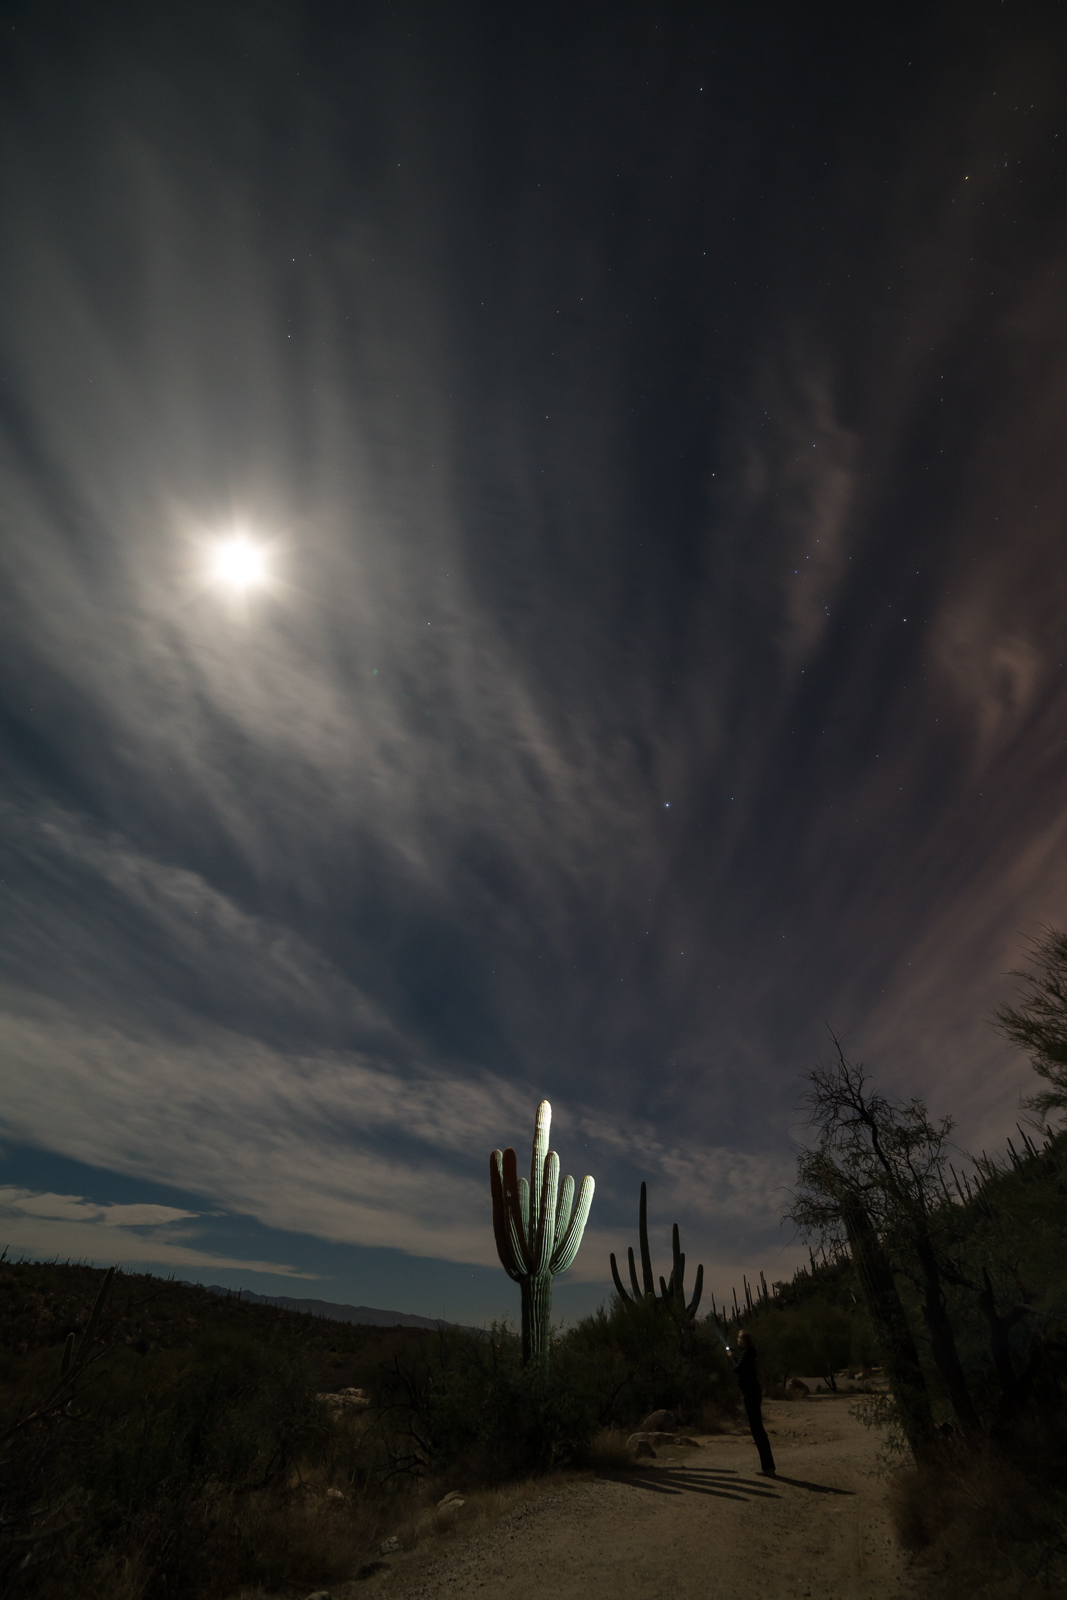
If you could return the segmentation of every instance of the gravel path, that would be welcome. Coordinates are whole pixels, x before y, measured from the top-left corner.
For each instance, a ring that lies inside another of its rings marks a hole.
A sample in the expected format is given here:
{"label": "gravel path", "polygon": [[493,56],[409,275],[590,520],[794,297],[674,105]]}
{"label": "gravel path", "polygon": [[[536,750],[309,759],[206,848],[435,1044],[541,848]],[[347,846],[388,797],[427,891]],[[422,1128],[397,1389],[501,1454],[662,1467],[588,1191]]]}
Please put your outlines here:
{"label": "gravel path", "polygon": [[403,1558],[359,1588],[363,1594],[381,1593],[383,1600],[470,1600],[490,1594],[513,1600],[773,1600],[795,1596],[799,1600],[910,1600],[920,1594],[894,1538],[885,1506],[886,1482],[872,1473],[878,1440],[851,1417],[843,1399],[765,1405],[779,1477],[762,1478],[750,1438],[730,1435],[707,1438],[702,1448],[673,1451],[635,1472],[585,1481],[520,1505],[489,1532],[458,1541],[430,1558]]}

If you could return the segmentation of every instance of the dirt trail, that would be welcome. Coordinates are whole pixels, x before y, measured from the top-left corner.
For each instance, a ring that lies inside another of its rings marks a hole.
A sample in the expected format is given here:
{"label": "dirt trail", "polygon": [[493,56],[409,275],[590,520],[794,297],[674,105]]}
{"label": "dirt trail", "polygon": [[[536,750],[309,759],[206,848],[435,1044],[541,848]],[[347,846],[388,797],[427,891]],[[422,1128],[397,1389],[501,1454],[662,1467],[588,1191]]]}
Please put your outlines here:
{"label": "dirt trail", "polygon": [[762,1478],[750,1437],[730,1435],[707,1438],[703,1448],[672,1451],[632,1474],[612,1474],[525,1502],[485,1535],[462,1539],[428,1561],[415,1553],[365,1585],[390,1600],[483,1600],[490,1594],[506,1600],[742,1600],[898,1600],[920,1595],[894,1537],[885,1506],[886,1481],[872,1474],[878,1439],[849,1416],[846,1400],[765,1404],[764,1412],[780,1476]]}

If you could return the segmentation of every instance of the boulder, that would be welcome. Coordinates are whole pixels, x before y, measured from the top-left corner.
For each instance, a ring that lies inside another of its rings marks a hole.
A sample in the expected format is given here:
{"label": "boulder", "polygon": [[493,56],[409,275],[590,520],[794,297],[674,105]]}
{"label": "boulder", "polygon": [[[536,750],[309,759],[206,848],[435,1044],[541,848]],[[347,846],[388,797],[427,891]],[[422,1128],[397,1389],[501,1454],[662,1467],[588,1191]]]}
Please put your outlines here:
{"label": "boulder", "polygon": [[380,1555],[394,1554],[400,1550],[400,1542],[398,1536],[392,1536],[384,1540],[380,1545]]}
{"label": "boulder", "polygon": [[460,1491],[452,1491],[444,1497],[437,1503],[436,1510],[438,1514],[446,1515],[456,1511],[466,1503]]}
{"label": "boulder", "polygon": [[647,1439],[639,1439],[634,1447],[634,1454],[637,1459],[648,1458],[656,1458],[656,1452]]}
{"label": "boulder", "polygon": [[629,1437],[627,1443],[629,1447],[634,1448],[643,1443],[653,1447],[671,1445],[677,1442],[676,1434],[660,1431],[639,1430]]}
{"label": "boulder", "polygon": [[365,1397],[361,1388],[350,1387],[334,1392],[318,1393],[315,1398],[332,1409],[340,1411],[347,1410],[361,1410],[369,1408],[371,1403],[369,1398]]}
{"label": "boulder", "polygon": [[680,1424],[680,1418],[672,1411],[665,1409],[658,1409],[651,1414],[641,1423],[639,1431],[652,1433],[657,1432],[674,1432]]}
{"label": "boulder", "polygon": [[786,1391],[789,1398],[800,1399],[807,1397],[810,1393],[809,1387],[799,1378],[793,1377],[788,1382],[786,1386]]}

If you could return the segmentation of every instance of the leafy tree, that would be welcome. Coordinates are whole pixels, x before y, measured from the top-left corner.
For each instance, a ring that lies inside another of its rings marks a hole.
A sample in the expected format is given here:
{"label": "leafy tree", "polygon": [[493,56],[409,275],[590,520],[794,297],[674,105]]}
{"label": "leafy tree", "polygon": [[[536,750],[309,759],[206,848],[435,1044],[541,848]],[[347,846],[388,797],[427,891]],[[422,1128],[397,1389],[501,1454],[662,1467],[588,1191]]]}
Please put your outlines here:
{"label": "leafy tree", "polygon": [[1004,1006],[995,1013],[995,1024],[1004,1035],[1028,1054],[1035,1071],[1051,1085],[1025,1100],[1023,1104],[1043,1117],[1054,1111],[1067,1113],[1067,934],[1047,926],[1030,945],[1030,955],[1036,971],[1014,970],[1011,975],[1021,980],[1025,990],[1018,1006]]}

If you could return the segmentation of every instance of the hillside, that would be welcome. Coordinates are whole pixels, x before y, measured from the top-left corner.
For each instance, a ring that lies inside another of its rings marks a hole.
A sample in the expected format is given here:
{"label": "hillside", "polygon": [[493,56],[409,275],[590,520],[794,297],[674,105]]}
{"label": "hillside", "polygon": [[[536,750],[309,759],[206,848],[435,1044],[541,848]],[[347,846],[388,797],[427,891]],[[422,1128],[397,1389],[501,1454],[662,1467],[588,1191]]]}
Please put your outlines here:
{"label": "hillside", "polygon": [[[398,1350],[431,1336],[436,1325],[423,1318],[387,1325],[332,1317],[292,1304],[273,1304],[265,1297],[251,1296],[140,1274],[118,1272],[115,1278],[103,1321],[109,1343],[138,1355],[192,1349],[205,1338],[235,1335],[269,1347],[298,1353],[311,1363],[315,1379],[322,1389],[371,1384],[381,1364]],[[75,1263],[0,1262],[0,1381],[7,1381],[19,1359],[40,1351],[60,1348],[69,1333],[82,1333],[105,1276],[105,1270]]]}
{"label": "hillside", "polygon": [[[263,1296],[247,1290],[240,1290],[239,1295],[242,1302],[276,1307],[301,1314],[367,1326],[390,1327],[410,1327],[432,1330],[451,1325],[438,1320],[413,1314],[306,1298],[300,1299],[284,1296]],[[217,1285],[207,1285],[207,1293],[230,1297],[232,1291]]]}

